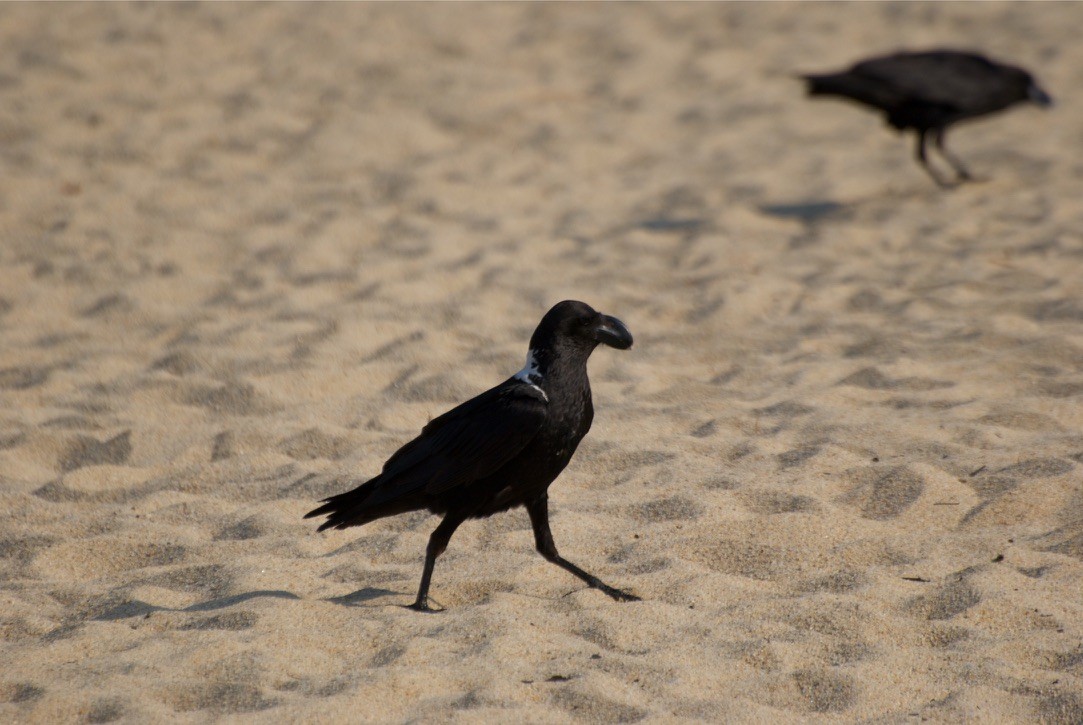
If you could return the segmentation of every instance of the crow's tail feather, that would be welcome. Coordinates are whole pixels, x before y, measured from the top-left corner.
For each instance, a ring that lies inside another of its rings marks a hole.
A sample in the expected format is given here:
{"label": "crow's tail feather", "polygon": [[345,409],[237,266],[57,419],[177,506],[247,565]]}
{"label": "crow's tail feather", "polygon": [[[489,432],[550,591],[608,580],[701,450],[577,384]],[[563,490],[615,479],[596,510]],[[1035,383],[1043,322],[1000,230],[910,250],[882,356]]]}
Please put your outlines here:
{"label": "crow's tail feather", "polygon": [[381,514],[365,505],[373,491],[372,480],[355,489],[324,499],[321,506],[305,514],[304,518],[311,518],[326,515],[328,519],[321,524],[317,530],[322,531],[330,528],[343,529],[348,527],[361,525],[380,517]]}
{"label": "crow's tail feather", "polygon": [[377,519],[402,513],[424,507],[424,503],[393,485],[386,477],[381,475],[352,490],[324,499],[321,506],[305,514],[304,519],[327,515],[327,519],[317,528],[319,532],[330,528],[339,529],[363,525]]}

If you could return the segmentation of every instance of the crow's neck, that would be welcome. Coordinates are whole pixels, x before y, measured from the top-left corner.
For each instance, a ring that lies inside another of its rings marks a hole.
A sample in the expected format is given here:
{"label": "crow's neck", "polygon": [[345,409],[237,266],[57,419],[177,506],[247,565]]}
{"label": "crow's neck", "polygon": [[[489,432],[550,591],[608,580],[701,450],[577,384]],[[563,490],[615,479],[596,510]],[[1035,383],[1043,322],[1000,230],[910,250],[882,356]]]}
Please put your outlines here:
{"label": "crow's neck", "polygon": [[515,379],[539,387],[550,395],[555,391],[561,389],[575,390],[581,394],[582,389],[589,391],[589,381],[587,375],[586,364],[590,351],[576,348],[555,350],[551,348],[532,349],[528,352],[525,367],[514,375]]}

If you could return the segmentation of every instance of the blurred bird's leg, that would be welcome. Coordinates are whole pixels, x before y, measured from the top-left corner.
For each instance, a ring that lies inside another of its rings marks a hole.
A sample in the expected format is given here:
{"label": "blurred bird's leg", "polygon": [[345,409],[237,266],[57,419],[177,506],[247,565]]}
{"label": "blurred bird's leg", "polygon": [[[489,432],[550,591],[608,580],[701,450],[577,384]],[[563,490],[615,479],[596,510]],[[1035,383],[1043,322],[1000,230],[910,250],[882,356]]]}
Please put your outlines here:
{"label": "blurred bird's leg", "polygon": [[592,587],[600,590],[618,601],[639,601],[639,597],[607,585],[596,577],[583,570],[559,555],[555,546],[549,525],[548,514],[548,497],[544,492],[540,497],[527,504],[527,508],[535,536],[536,547],[539,553],[547,560],[563,568],[578,577]]}
{"label": "blurred bird's leg", "polygon": [[942,188],[948,188],[952,185],[945,180],[932,167],[927,160],[926,147],[927,129],[916,129],[916,140],[917,140],[915,152],[916,159],[934,181]]}
{"label": "blurred bird's leg", "polygon": [[943,158],[949,163],[956,173],[959,180],[969,181],[973,179],[972,175],[959,159],[948,151],[945,146],[945,130],[942,128],[934,130],[934,143]]}
{"label": "blurred bird's leg", "polygon": [[445,551],[453,533],[465,519],[464,515],[449,512],[431,535],[427,548],[422,578],[419,588],[416,601],[407,607],[418,611],[429,612],[441,611],[432,609],[428,603],[428,592],[435,563],[437,557]]}

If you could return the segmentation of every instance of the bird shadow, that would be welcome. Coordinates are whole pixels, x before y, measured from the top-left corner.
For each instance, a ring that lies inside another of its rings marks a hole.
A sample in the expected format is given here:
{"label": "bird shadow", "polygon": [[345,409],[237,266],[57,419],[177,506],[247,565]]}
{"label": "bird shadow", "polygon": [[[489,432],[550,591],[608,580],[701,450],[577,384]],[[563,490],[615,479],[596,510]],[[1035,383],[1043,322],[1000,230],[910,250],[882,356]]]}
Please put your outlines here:
{"label": "bird shadow", "polygon": [[343,606],[352,607],[364,606],[366,603],[389,596],[401,597],[404,593],[377,587],[365,587],[361,589],[342,596],[325,598],[324,601]]}
{"label": "bird shadow", "polygon": [[759,211],[769,216],[784,219],[790,219],[809,224],[817,222],[831,217],[840,216],[845,209],[843,203],[827,200],[811,200],[791,203],[765,204],[759,206]]}
{"label": "bird shadow", "polygon": [[[217,598],[180,608],[175,608],[156,605],[138,599],[128,600],[91,617],[92,621],[115,621],[138,617],[144,617],[155,612],[206,612],[225,609],[250,600],[262,598],[301,600],[301,597],[291,592],[282,590],[257,590],[249,592]],[[369,602],[390,596],[402,597],[405,593],[377,587],[366,587],[342,596],[324,598],[323,601],[343,606],[354,607],[364,606]],[[369,606],[385,606],[386,604]]]}
{"label": "bird shadow", "polygon": [[139,600],[128,600],[91,618],[95,621],[113,621],[148,615],[154,612],[162,611],[173,612],[205,612],[227,608],[246,601],[259,598],[272,598],[296,600],[302,599],[298,595],[282,590],[259,590],[218,598],[195,604],[182,608],[172,608],[155,605]]}

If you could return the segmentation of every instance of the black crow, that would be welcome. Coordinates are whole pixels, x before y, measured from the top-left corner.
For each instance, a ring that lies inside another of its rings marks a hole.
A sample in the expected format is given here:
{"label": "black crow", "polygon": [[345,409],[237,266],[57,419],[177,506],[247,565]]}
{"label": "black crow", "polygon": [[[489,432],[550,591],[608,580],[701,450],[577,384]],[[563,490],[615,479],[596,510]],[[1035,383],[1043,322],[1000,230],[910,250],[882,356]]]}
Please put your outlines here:
{"label": "black crow", "polygon": [[536,548],[543,556],[618,601],[633,601],[639,598],[612,587],[558,555],[548,521],[548,487],[563,470],[592,424],[593,410],[586,360],[599,343],[622,350],[631,347],[633,338],[623,323],[578,301],[562,301],[549,310],[532,335],[525,368],[502,383],[429,422],[418,437],[401,447],[385,464],[381,474],[350,491],[329,498],[305,517],[328,516],[318,529],[356,527],[380,518],[421,509],[445,516],[429,538],[421,582],[413,609],[429,612],[428,592],[436,558],[445,550],[452,535],[466,519],[484,517],[522,505],[526,507],[533,527]]}
{"label": "black crow", "polygon": [[1052,99],[1025,69],[996,62],[976,53],[948,50],[933,50],[924,52],[907,52],[864,60],[841,72],[818,75],[804,75],[810,95],[831,95],[844,97],[884,111],[887,123],[900,131],[913,127],[916,133],[916,159],[940,186],[950,185],[929,165],[926,156],[926,139],[931,134],[935,146],[957,174],[957,181],[970,180],[971,175],[961,162],[945,149],[944,140],[946,129],[957,122],[994,113],[1016,104],[1029,101],[1041,106],[1051,106]]}

